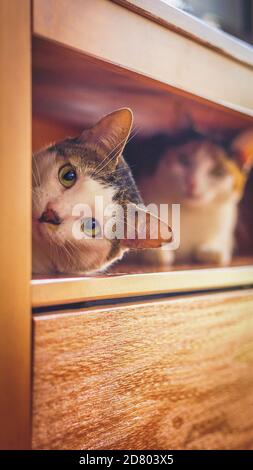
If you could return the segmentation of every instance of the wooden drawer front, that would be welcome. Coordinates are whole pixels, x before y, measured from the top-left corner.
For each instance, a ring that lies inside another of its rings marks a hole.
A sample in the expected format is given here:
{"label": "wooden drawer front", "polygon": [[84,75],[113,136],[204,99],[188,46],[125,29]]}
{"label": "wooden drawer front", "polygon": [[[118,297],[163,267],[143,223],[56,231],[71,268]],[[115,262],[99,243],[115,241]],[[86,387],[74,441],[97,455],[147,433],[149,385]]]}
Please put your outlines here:
{"label": "wooden drawer front", "polygon": [[213,294],[112,308],[95,309],[78,313],[41,315],[34,318],[34,390],[33,413],[33,447],[47,449],[162,449],[253,448],[253,290]]}

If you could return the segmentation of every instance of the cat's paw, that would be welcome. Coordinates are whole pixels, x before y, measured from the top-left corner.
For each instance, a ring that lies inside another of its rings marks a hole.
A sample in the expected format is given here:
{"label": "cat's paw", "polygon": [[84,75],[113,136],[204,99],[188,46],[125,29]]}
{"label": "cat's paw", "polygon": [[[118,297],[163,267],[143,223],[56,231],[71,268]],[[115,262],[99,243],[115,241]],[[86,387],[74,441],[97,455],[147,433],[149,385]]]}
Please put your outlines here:
{"label": "cat's paw", "polygon": [[226,265],[230,263],[231,259],[231,254],[214,245],[215,246],[209,245],[203,245],[196,250],[195,255],[195,259],[197,262],[209,264],[222,265]]}

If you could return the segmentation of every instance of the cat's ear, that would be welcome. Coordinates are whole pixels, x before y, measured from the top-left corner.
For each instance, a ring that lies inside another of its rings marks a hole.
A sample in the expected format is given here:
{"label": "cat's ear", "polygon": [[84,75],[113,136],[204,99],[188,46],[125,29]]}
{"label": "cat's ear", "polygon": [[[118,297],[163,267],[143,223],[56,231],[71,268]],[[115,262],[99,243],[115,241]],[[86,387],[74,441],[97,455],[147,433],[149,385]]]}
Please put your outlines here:
{"label": "cat's ear", "polygon": [[231,147],[232,152],[237,162],[242,169],[247,172],[250,170],[253,165],[253,129],[249,129],[242,132],[233,140]]}
{"label": "cat's ear", "polygon": [[128,108],[122,108],[111,113],[105,116],[95,125],[81,134],[80,139],[84,141],[85,145],[96,152],[97,157],[103,160],[108,157],[108,161],[107,162],[109,166],[116,166],[119,158],[125,146],[132,128],[133,118],[133,112]]}
{"label": "cat's ear", "polygon": [[164,222],[161,219],[144,208],[130,203],[125,219],[125,237],[121,242],[123,246],[132,249],[137,249],[158,248],[173,241],[172,229]]}

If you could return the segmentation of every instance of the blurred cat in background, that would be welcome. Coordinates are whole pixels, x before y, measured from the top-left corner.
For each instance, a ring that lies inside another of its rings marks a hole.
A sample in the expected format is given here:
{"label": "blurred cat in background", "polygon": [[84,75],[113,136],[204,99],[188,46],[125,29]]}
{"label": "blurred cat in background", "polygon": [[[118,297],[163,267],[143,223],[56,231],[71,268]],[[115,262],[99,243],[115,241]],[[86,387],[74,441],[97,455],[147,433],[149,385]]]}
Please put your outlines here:
{"label": "blurred cat in background", "polygon": [[[116,111],[104,117],[90,129],[84,131],[79,137],[66,139],[38,152],[33,155],[33,207],[32,212],[33,244],[33,272],[41,274],[58,273],[69,273],[80,274],[94,272],[105,268],[118,259],[130,248],[137,248],[158,247],[171,240],[171,230],[166,226],[168,236],[166,240],[161,237],[161,230],[156,234],[152,233],[152,224],[153,216],[144,210],[146,221],[145,230],[147,235],[145,239],[141,238],[143,228],[140,224],[136,226],[136,237],[132,239],[124,238],[120,239],[116,238],[111,239],[101,236],[106,218],[103,213],[96,217],[95,202],[98,195],[102,198],[104,207],[116,204],[124,209],[130,205],[141,211],[140,205],[142,201],[129,168],[124,159],[122,153],[131,130],[133,118],[131,110],[124,108]],[[88,217],[73,214],[73,208],[80,204],[85,204],[91,209],[92,215]],[[84,238],[76,239],[73,234],[73,223],[78,223]],[[129,222],[123,214],[123,226]],[[156,218],[161,229],[163,224]],[[135,218],[133,222],[135,229]],[[113,223],[118,221],[113,219]]]}
{"label": "blurred cat in background", "polygon": [[180,204],[180,224],[181,230],[179,248],[173,252],[165,249],[153,250],[146,250],[140,254],[142,260],[156,264],[167,264],[175,262],[181,262],[185,263],[194,261],[222,265],[228,264],[231,260],[234,247],[234,236],[238,213],[238,205],[243,195],[248,173],[253,161],[253,130],[244,131],[229,144],[221,143],[191,130],[183,136],[174,139],[167,136],[157,136],[147,140],[145,144],[135,148],[132,156],[129,147],[128,161],[134,161],[143,155],[141,170],[136,173],[137,183],[145,204],[153,203]]}

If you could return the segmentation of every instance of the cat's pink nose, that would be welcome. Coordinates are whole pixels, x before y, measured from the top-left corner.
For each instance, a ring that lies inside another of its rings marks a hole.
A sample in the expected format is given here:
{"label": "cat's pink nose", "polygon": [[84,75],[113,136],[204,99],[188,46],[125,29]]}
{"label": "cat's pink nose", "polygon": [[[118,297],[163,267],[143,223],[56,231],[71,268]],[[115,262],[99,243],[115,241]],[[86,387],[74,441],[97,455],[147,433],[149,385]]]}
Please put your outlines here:
{"label": "cat's pink nose", "polygon": [[193,181],[187,181],[186,184],[186,191],[187,195],[192,196],[198,195],[197,194],[197,184]]}
{"label": "cat's pink nose", "polygon": [[61,222],[61,220],[59,216],[56,211],[55,211],[49,207],[47,207],[45,211],[44,211],[39,219],[39,222],[43,223],[47,223],[55,225],[59,225]]}

